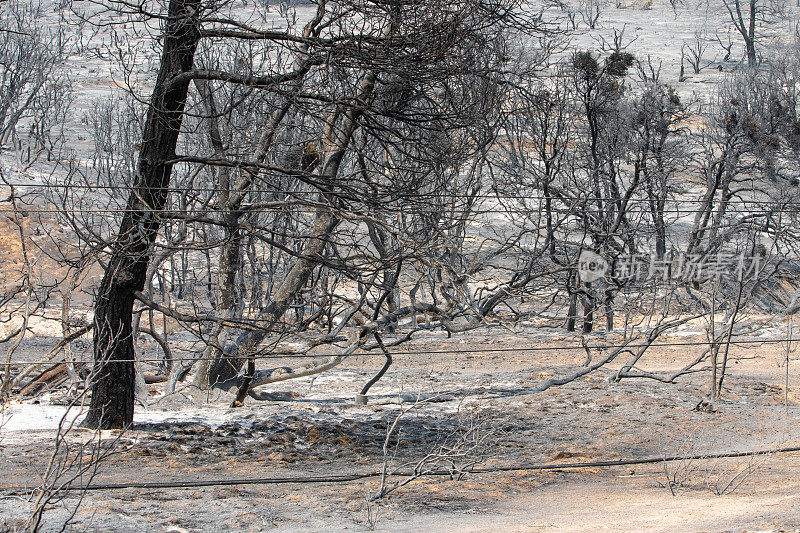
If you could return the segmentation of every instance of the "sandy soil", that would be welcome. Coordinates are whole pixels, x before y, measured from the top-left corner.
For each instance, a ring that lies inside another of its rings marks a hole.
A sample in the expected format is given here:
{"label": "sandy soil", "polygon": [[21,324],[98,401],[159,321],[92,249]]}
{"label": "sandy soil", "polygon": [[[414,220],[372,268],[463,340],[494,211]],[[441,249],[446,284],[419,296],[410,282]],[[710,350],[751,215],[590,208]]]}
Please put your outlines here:
{"label": "sandy soil", "polygon": [[[496,328],[485,328],[450,339],[430,339],[414,343],[372,390],[368,406],[355,406],[352,396],[380,365],[378,358],[355,357],[335,371],[312,380],[273,387],[276,401],[250,402],[238,410],[225,407],[228,397],[206,402],[191,391],[158,400],[159,385],[152,385],[153,402],[147,410],[139,409],[134,428],[120,436],[108,431],[103,437],[107,443],[118,437],[117,453],[103,462],[94,482],[196,480],[366,473],[381,470],[386,432],[402,410],[415,406],[402,416],[390,440],[389,469],[405,470],[450,438],[472,427],[484,444],[457,464],[475,463],[476,467],[508,466],[763,450],[800,445],[799,407],[790,393],[788,409],[784,406],[782,348],[772,345],[737,347],[723,400],[714,405],[715,412],[694,409],[706,394],[705,375],[690,376],[673,385],[640,379],[609,383],[613,365],[568,385],[532,395],[525,392],[551,374],[566,374],[584,359],[579,351],[525,352],[526,346],[573,346],[578,338],[530,326],[500,335]],[[472,531],[583,531],[588,530],[791,531],[800,529],[800,453],[783,453],[727,459],[707,459],[604,468],[466,474],[460,479],[423,476],[374,503],[367,502],[379,489],[379,478],[341,483],[247,485],[182,489],[119,489],[87,493],[72,527],[113,528],[120,531],[319,530],[368,530],[373,516],[377,530]],[[66,408],[48,404],[46,396],[40,404],[16,404],[7,409],[0,450],[3,486],[35,486],[51,453],[53,429]],[[0,513],[10,525],[24,519],[30,507],[28,494],[6,492],[0,503]],[[675,369],[692,356],[693,346],[654,350],[650,365]],[[499,338],[505,351],[443,355],[434,352],[457,342],[466,350],[496,347]],[[48,513],[48,524],[56,529],[67,514],[57,509]],[[87,432],[73,431],[69,439],[74,443],[87,438]],[[716,495],[742,470],[743,474],[724,495]],[[685,330],[680,341],[701,339]]]}

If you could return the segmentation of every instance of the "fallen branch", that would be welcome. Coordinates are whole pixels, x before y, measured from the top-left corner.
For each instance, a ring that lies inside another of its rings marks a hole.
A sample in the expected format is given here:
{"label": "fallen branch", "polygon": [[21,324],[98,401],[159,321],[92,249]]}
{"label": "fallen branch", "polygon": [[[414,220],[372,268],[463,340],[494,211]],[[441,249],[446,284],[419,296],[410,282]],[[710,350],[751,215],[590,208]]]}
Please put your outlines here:
{"label": "fallen branch", "polygon": [[[264,392],[252,390],[256,387],[291,379],[311,376],[331,369],[337,366],[359,348],[363,348],[365,339],[381,330],[389,325],[397,323],[400,319],[422,312],[428,313],[437,318],[444,328],[449,331],[453,329],[449,318],[443,310],[433,304],[421,303],[415,303],[386,314],[380,318],[364,324],[354,331],[355,338],[345,349],[342,353],[330,357],[322,362],[314,362],[295,368],[282,367],[251,372],[248,376],[241,378],[237,400],[241,402],[246,394],[257,400],[267,400],[272,397]],[[383,342],[379,340],[378,347]],[[381,347],[384,351],[386,346]],[[378,379],[383,375],[379,374]]]}
{"label": "fallen branch", "polygon": [[[93,323],[89,323],[84,325],[74,332],[64,338],[44,357],[35,363],[28,366],[17,375],[12,383],[12,388],[17,387],[22,383],[22,380],[38,368],[44,363],[54,358],[65,346],[93,329]],[[58,363],[31,380],[21,392],[26,390],[32,384],[43,378],[45,373],[54,369],[55,366],[64,365],[63,372],[67,372],[65,363]]]}

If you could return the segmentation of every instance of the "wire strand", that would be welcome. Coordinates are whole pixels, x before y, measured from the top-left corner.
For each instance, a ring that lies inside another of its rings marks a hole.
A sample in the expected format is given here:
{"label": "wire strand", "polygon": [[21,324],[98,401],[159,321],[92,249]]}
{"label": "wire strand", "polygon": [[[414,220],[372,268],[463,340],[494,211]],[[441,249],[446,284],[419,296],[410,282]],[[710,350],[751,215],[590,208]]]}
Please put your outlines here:
{"label": "wire strand", "polygon": [[[642,343],[599,345],[538,346],[506,348],[463,348],[443,350],[394,351],[390,350],[391,355],[414,356],[485,353],[535,352],[584,350],[600,350],[624,348],[648,348],[706,346],[731,344],[737,346],[747,346],[756,344],[776,344],[788,342],[787,338],[779,339],[742,339],[718,341],[707,341],[656,343]],[[240,359],[270,360],[308,358],[337,357],[351,358],[383,354],[371,351],[363,353],[355,353],[348,355],[337,353],[305,354],[266,354],[238,357]],[[85,360],[69,359],[71,360],[29,361],[12,360],[12,365],[51,365],[64,363],[91,364],[94,360]],[[147,362],[165,362],[166,358],[136,358],[134,359],[115,359],[105,362],[116,363]],[[200,361],[198,357],[173,357],[171,361]]]}
{"label": "wire strand", "polygon": [[[130,489],[183,489],[205,487],[243,485],[298,484],[319,484],[342,483],[383,476],[381,471],[338,475],[313,475],[280,477],[234,478],[175,481],[131,481],[115,483],[95,483],[71,485],[59,488],[64,492],[113,490]],[[762,450],[667,456],[654,456],[614,460],[561,463],[522,463],[485,467],[474,467],[455,472],[461,474],[485,474],[505,472],[570,470],[578,470],[588,468],[602,468],[694,460],[703,460],[747,457],[800,452],[800,445]],[[408,471],[396,471],[385,474],[392,477],[401,477],[452,476],[455,471],[442,469],[423,473]],[[23,485],[10,485],[0,486],[0,491],[15,493],[27,493],[38,488],[39,484],[27,486]]]}
{"label": "wire strand", "polygon": [[[471,195],[449,195],[438,192],[406,192],[395,195],[399,198],[440,198],[450,199],[454,198],[471,199],[525,199],[530,200],[573,201],[615,201],[615,198],[591,197],[561,198],[557,196],[488,193]],[[141,188],[130,185],[94,185],[72,184],[10,183],[0,183],[0,187],[26,187],[46,189],[115,190],[125,191],[138,190]],[[730,204],[743,203],[758,203],[770,205],[800,205],[800,200],[788,200],[732,198],[726,201]],[[284,189],[248,189],[244,192],[255,194],[269,193],[274,194],[301,195],[318,195],[321,191],[303,191]],[[190,188],[168,187],[163,189],[170,193],[199,192],[231,192],[236,190],[216,187],[194,187]],[[708,200],[702,198],[670,199],[669,201],[677,203],[703,203]],[[347,195],[349,191],[341,191],[339,195]],[[649,201],[645,197],[640,201]],[[356,193],[360,191],[350,191]]]}

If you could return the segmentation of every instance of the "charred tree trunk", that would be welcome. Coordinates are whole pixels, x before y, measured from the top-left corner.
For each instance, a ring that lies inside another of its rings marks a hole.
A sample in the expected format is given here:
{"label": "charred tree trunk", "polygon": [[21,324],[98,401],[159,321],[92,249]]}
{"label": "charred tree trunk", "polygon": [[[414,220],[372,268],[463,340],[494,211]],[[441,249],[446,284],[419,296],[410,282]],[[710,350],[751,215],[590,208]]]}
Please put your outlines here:
{"label": "charred tree trunk", "polygon": [[[241,318],[244,306],[243,298],[244,292],[235,286],[237,274],[242,268],[241,249],[243,241],[242,220],[245,214],[241,207],[258,174],[257,169],[245,169],[246,174],[243,179],[232,181],[229,168],[222,168],[219,186],[222,193],[220,204],[225,207],[223,213],[225,232],[224,244],[220,255],[219,268],[220,307],[216,312],[222,319]],[[241,362],[231,362],[222,348],[226,344],[230,334],[223,325],[218,324],[211,335],[213,345],[205,351],[200,367],[195,377],[195,384],[203,389],[221,380],[225,381],[236,375],[241,367]],[[283,105],[274,110],[266,127],[263,132],[253,156],[254,161],[263,163],[272,145],[280,125],[289,112],[292,105],[292,98],[287,98]],[[219,114],[208,82],[198,82],[198,89],[203,97],[208,115],[209,135],[216,156],[222,160],[226,157],[218,120]],[[315,62],[304,54],[297,64],[298,77],[289,93],[295,93],[302,88],[304,76]],[[317,16],[306,25],[303,35],[309,37],[319,23],[324,6],[319,6]],[[313,166],[303,167],[297,170],[310,173],[319,161],[314,161]],[[307,52],[307,47],[302,47],[303,52]]]}
{"label": "charred tree trunk", "polygon": [[567,287],[569,296],[569,304],[565,326],[567,332],[571,332],[575,331],[577,318],[578,292],[573,286],[572,273],[571,276],[567,283]]}
{"label": "charred tree trunk", "polygon": [[590,283],[585,283],[585,293],[582,298],[582,303],[584,312],[583,317],[583,324],[582,329],[583,333],[592,333],[594,322],[594,311],[596,306]]}
{"label": "charred tree trunk", "polygon": [[195,19],[202,3],[198,0],[171,0],[160,68],[148,111],[135,181],[118,234],[113,244],[111,256],[96,297],[94,321],[94,353],[95,365],[90,408],[83,425],[90,428],[112,429],[127,427],[133,421],[135,377],[132,329],[132,311],[135,292],[144,289],[151,246],[156,237],[160,223],[157,213],[165,208],[172,167],[170,161],[174,156],[190,80],[172,83],[175,76],[192,68],[196,49],[200,36]]}
{"label": "charred tree trunk", "polygon": [[261,329],[242,333],[233,345],[226,348],[225,358],[217,360],[210,370],[208,384],[226,389],[236,385],[235,381],[245,361],[246,356],[251,354],[265,337],[274,330],[276,325],[284,315],[298,292],[306,283],[314,268],[319,264],[331,234],[340,221],[331,208],[326,206],[318,208],[311,238],[303,250],[302,255],[287,274],[272,300],[258,318]]}
{"label": "charred tree trunk", "polygon": [[749,0],[749,22],[747,34],[745,37],[746,51],[749,66],[754,67],[757,63],[757,56],[755,47],[756,35],[756,24],[757,0]]}
{"label": "charred tree trunk", "polygon": [[[259,315],[257,319],[261,327],[257,330],[242,333],[233,345],[225,350],[228,357],[222,365],[214,365],[209,375],[209,383],[224,389],[228,389],[236,385],[236,378],[247,357],[251,357],[254,351],[267,335],[274,332],[276,326],[289,308],[292,301],[308,280],[310,276],[323,257],[331,235],[340,222],[340,218],[335,208],[329,205],[322,205],[316,209],[315,218],[309,237],[297,261],[287,273],[268,306]],[[352,107],[345,112],[340,124],[335,119],[339,112],[335,111],[325,133],[324,150],[319,177],[330,184],[330,189],[321,193],[321,199],[331,203],[336,203],[331,193],[342,162],[358,125],[358,120],[364,112],[360,107]],[[376,77],[374,73],[369,73],[362,83],[358,96],[361,101],[366,101],[372,93]]]}
{"label": "charred tree trunk", "polygon": [[614,312],[613,303],[614,299],[613,290],[606,290],[604,304],[605,308],[606,324],[606,330],[610,332],[614,330]]}

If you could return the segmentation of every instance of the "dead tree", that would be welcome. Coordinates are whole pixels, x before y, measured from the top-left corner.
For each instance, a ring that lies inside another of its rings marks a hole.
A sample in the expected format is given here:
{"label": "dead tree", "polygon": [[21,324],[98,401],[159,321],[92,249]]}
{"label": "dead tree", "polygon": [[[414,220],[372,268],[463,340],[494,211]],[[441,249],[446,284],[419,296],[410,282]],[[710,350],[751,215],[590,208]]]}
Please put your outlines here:
{"label": "dead tree", "polygon": [[93,382],[90,408],[83,424],[91,428],[122,428],[132,423],[134,406],[134,351],[131,325],[135,293],[144,288],[150,250],[159,228],[158,212],[164,208],[186,97],[191,79],[179,77],[192,69],[195,50],[200,37],[196,21],[202,7],[200,0],[172,0],[169,7],[161,64],[149,108],[135,180],[95,303],[94,328],[94,355],[97,376]]}
{"label": "dead tree", "polygon": [[19,149],[22,144],[22,136],[17,127],[27,125],[36,151],[53,147],[59,126],[63,121],[63,114],[69,105],[71,87],[63,65],[69,53],[63,28],[49,29],[40,21],[45,15],[42,4],[20,0],[11,0],[0,5],[0,150],[11,141]]}
{"label": "dead tree", "polygon": [[[95,359],[100,367],[86,424],[123,427],[132,420],[134,356],[131,318],[134,300],[188,326],[209,347],[197,355],[209,363],[198,377],[222,388],[239,387],[241,397],[255,383],[255,357],[289,335],[305,331],[321,314],[346,313],[336,330],[310,343],[341,343],[340,328],[354,326],[363,305],[377,321],[398,304],[385,293],[394,285],[403,257],[415,257],[448,235],[463,240],[464,218],[452,219],[453,206],[439,212],[448,180],[461,175],[466,162],[474,162],[494,136],[504,79],[514,76],[502,36],[506,32],[537,32],[537,23],[510,0],[445,5],[421,0],[408,5],[386,2],[318,2],[306,27],[298,30],[290,20],[283,31],[264,30],[217,13],[205,14],[203,3],[177,2],[170,5],[162,62],[144,129],[136,175],[118,234],[108,246],[111,253],[98,296],[95,314]],[[154,250],[179,245],[191,257],[204,257],[209,271],[204,275],[213,309],[196,308],[189,313],[155,302],[144,290]],[[356,303],[331,289],[319,289],[324,280],[353,280],[369,288]],[[167,194],[171,183],[192,184],[202,179],[206,185],[185,204],[171,204]],[[256,258],[260,252],[272,266],[269,291],[260,286],[261,273],[241,259],[245,252]],[[158,236],[165,220],[189,223],[188,238],[179,241]],[[396,242],[375,257],[364,239],[367,225],[380,242]],[[392,227],[397,219],[424,232],[408,237]],[[261,135],[243,134],[238,125],[258,124]],[[215,50],[235,52],[214,64]],[[252,283],[252,297],[247,305],[242,287]],[[374,271],[384,272],[381,284],[371,286]],[[195,55],[197,47],[211,55]],[[301,309],[316,308],[309,317]]]}
{"label": "dead tree", "polygon": [[697,30],[691,40],[682,44],[681,51],[682,58],[686,57],[693,70],[694,74],[699,74],[703,68],[703,57],[706,50],[707,44],[705,36],[702,32]]}
{"label": "dead tree", "polygon": [[757,44],[764,36],[763,28],[780,20],[785,9],[782,0],[723,0],[723,4],[729,15],[732,24],[743,40],[745,49],[745,56],[750,67],[754,66],[758,63]]}

